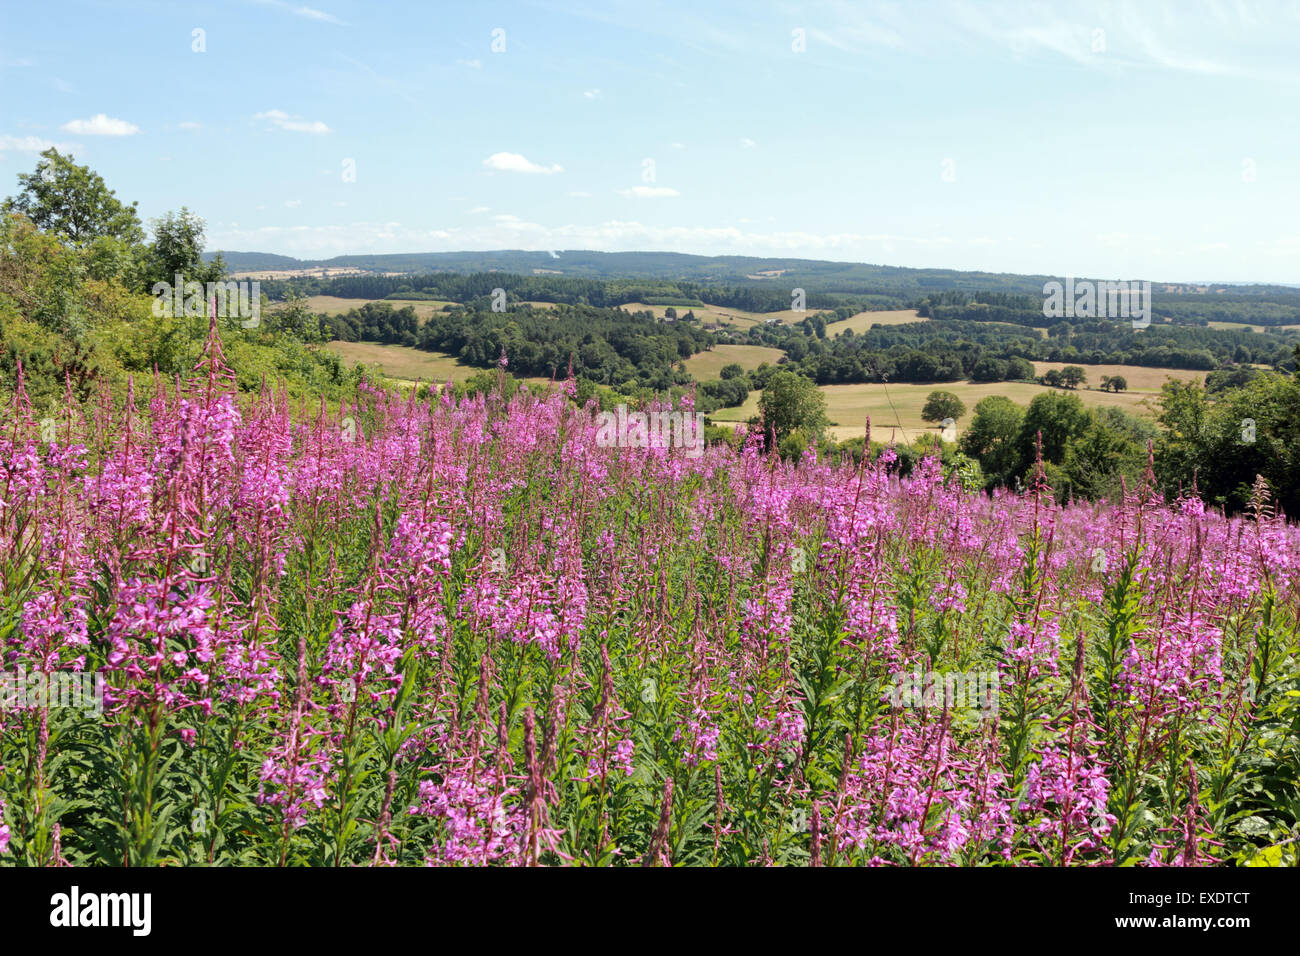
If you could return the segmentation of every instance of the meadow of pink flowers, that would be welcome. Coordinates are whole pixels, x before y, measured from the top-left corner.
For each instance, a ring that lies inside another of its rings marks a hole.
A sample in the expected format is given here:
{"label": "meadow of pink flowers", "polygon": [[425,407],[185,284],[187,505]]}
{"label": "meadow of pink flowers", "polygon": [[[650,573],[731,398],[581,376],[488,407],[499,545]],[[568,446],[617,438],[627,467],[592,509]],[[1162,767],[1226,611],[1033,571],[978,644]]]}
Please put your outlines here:
{"label": "meadow of pink flowers", "polygon": [[[1115,504],[1058,506],[1040,482],[1023,494],[967,492],[931,458],[900,480],[887,450],[867,463],[782,462],[751,440],[742,449],[600,448],[594,409],[574,406],[571,385],[454,401],[448,389],[425,400],[365,388],[343,409],[308,408],[267,387],[255,401],[238,399],[215,336],[190,380],[143,383],[142,394],[75,403],[42,425],[20,394],[0,435],[0,640],[6,672],[99,671],[107,684],[102,711],[11,699],[0,713],[0,864],[515,865],[1189,865],[1288,861],[1300,817],[1299,528],[1271,512],[1263,488],[1253,513],[1227,519],[1191,496],[1167,504],[1141,486]],[[896,693],[905,674],[990,674],[997,706]]]}

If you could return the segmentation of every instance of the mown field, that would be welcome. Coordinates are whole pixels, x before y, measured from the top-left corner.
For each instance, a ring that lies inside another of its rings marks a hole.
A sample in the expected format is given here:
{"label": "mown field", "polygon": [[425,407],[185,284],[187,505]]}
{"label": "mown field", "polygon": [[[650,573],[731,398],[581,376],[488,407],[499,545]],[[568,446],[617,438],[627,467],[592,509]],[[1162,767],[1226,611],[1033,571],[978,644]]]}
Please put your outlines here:
{"label": "mown field", "polygon": [[449,380],[462,381],[482,370],[463,364],[453,356],[396,345],[387,345],[375,343],[333,341],[324,346],[339,355],[348,363],[360,362],[367,365],[378,365],[383,374],[396,379],[443,383]]}
{"label": "mown field", "polygon": [[[711,306],[696,307],[676,306],[677,314],[682,315],[691,310],[702,323],[714,322],[722,326],[743,330],[775,320],[783,324],[792,324],[800,322],[821,310],[812,309],[801,312],[787,310],[765,313]],[[659,318],[663,318],[668,307],[641,303],[628,303],[617,307],[630,312],[649,311]]]}
{"label": "mown field", "polygon": [[309,296],[306,303],[312,311],[323,314],[343,314],[361,307],[370,302],[382,302],[391,305],[395,310],[410,306],[414,309],[419,320],[424,321],[447,305],[456,304],[451,302],[439,300],[430,300],[354,299],[323,295]]}
{"label": "mown field", "polygon": [[1113,364],[1085,365],[1080,363],[1048,362],[1034,362],[1035,372],[1040,376],[1053,369],[1060,370],[1072,364],[1084,369],[1086,376],[1086,387],[1098,390],[1103,376],[1121,376],[1125,378],[1129,391],[1142,391],[1158,393],[1165,382],[1171,379],[1204,383],[1207,373],[1203,371]]}
{"label": "mown field", "polygon": [[850,330],[856,335],[868,331],[872,325],[897,325],[931,321],[919,315],[913,310],[890,310],[886,311],[869,311],[856,314],[843,321],[827,324],[827,336],[836,337]]}
{"label": "mown field", "polygon": [[[992,395],[1005,396],[1024,406],[1041,393],[1059,390],[1032,383],[1006,382],[982,383],[960,382],[928,384],[861,384],[821,386],[819,390],[826,396],[828,417],[834,424],[828,431],[837,441],[861,435],[866,416],[871,416],[874,437],[909,441],[924,434],[937,435],[937,428],[921,420],[921,411],[929,394],[937,389],[957,394],[967,406],[967,415],[957,421],[958,435],[968,425],[975,405],[980,399]],[[1135,414],[1151,417],[1157,412],[1154,400],[1166,376],[1203,381],[1205,373],[1171,369],[1146,369],[1134,366],[1086,366],[1093,387],[1070,391],[1087,405],[1120,407]],[[719,409],[710,417],[719,424],[742,422],[757,414],[759,394],[756,390],[741,407]],[[1126,376],[1131,390],[1119,393],[1103,392],[1098,389],[1101,374]],[[1034,363],[1042,368],[1063,367],[1062,363]]]}
{"label": "mown field", "polygon": [[[325,347],[338,354],[349,364],[357,362],[377,366],[384,375],[400,384],[431,383],[442,384],[448,381],[461,382],[485,370],[463,364],[456,357],[441,353],[402,346],[359,342],[336,341],[328,342]],[[532,384],[543,384],[550,381],[546,377],[518,377],[523,381]]]}

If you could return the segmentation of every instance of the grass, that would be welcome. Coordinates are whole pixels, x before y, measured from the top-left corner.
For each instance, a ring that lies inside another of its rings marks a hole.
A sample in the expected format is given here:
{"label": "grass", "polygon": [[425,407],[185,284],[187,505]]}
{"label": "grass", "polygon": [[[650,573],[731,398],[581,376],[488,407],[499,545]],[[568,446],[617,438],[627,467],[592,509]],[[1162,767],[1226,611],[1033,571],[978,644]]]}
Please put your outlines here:
{"label": "grass", "polygon": [[1060,370],[1068,365],[1075,364],[1084,369],[1087,377],[1086,384],[1094,389],[1099,387],[1103,376],[1121,376],[1126,379],[1129,391],[1142,391],[1158,393],[1167,378],[1204,383],[1207,373],[1203,371],[1165,368],[1153,368],[1129,365],[1085,365],[1081,363],[1046,362],[1034,362],[1035,372],[1040,376],[1050,369]]}
{"label": "grass", "polygon": [[436,313],[442,311],[443,306],[456,304],[441,300],[424,300],[356,299],[322,295],[307,298],[307,305],[313,312],[330,315],[341,314],[360,308],[368,302],[385,302],[397,310],[409,305],[414,308],[418,319],[423,322]]}
{"label": "grass", "polygon": [[698,381],[709,381],[719,379],[722,367],[734,363],[741,365],[747,371],[757,369],[764,361],[775,366],[784,355],[783,350],[769,347],[746,345],[719,345],[712,350],[698,353],[685,361],[686,370]]}
{"label": "grass", "polygon": [[360,342],[332,341],[325,346],[338,354],[347,362],[360,362],[367,365],[378,365],[384,374],[395,379],[446,382],[449,378],[455,381],[466,380],[481,369],[463,364],[453,356],[442,353],[426,351],[402,346]]}
{"label": "grass", "polygon": [[[325,345],[349,363],[360,362],[365,365],[377,365],[383,375],[408,386],[417,382],[442,384],[449,380],[459,382],[485,370],[464,364],[452,355],[401,346],[359,342],[335,341]],[[548,384],[550,379],[542,377],[517,377],[522,381],[532,384]]]}

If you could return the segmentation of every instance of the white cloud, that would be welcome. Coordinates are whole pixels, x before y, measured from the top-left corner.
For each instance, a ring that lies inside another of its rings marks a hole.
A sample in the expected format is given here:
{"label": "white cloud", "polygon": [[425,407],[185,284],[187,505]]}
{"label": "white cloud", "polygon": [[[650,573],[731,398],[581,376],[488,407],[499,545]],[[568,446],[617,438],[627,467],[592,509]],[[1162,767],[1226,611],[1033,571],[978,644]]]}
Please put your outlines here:
{"label": "white cloud", "polygon": [[0,135],[0,154],[8,151],[38,153],[53,148],[65,151],[71,148],[64,144],[55,143],[36,136],[26,136],[20,137],[5,135]]}
{"label": "white cloud", "polygon": [[742,137],[739,144],[744,148],[748,149],[750,148],[754,148],[758,145],[754,140],[748,137]]}
{"label": "white cloud", "polygon": [[254,115],[254,119],[264,120],[268,121],[278,128],[293,132],[301,132],[315,135],[324,134],[331,132],[330,128],[322,121],[307,121],[279,110],[270,110]]}
{"label": "white cloud", "polygon": [[179,128],[183,130],[197,130],[201,128],[201,124],[194,121],[184,121],[179,124]]}
{"label": "white cloud", "polygon": [[678,142],[674,142],[670,144],[671,148],[680,150],[684,150],[686,147],[684,143]]}
{"label": "white cloud", "polygon": [[669,187],[639,185],[628,189],[618,190],[619,194],[626,197],[639,198],[654,198],[675,197],[681,195],[678,191]]}
{"label": "white cloud", "polygon": [[591,100],[598,98],[601,94],[601,90],[598,88],[590,89],[583,93],[584,98]]}
{"label": "white cloud", "polygon": [[490,207],[482,206],[478,206],[470,209],[468,211],[469,214],[481,214],[490,211]]}
{"label": "white cloud", "polygon": [[68,132],[81,135],[120,136],[127,136],[140,132],[139,127],[127,121],[109,117],[105,113],[100,113],[87,120],[75,119],[63,125],[62,129]]}
{"label": "white cloud", "polygon": [[302,200],[286,200],[284,203],[285,206],[291,208],[296,208],[302,205]]}
{"label": "white cloud", "polygon": [[472,69],[481,69],[482,65],[482,61],[476,58],[474,59],[458,59],[454,62],[458,65],[464,66]]}
{"label": "white cloud", "polygon": [[564,168],[557,163],[547,167],[533,163],[520,154],[505,152],[499,152],[492,155],[483,161],[483,165],[490,169],[506,172],[538,174],[553,174],[562,172]]}

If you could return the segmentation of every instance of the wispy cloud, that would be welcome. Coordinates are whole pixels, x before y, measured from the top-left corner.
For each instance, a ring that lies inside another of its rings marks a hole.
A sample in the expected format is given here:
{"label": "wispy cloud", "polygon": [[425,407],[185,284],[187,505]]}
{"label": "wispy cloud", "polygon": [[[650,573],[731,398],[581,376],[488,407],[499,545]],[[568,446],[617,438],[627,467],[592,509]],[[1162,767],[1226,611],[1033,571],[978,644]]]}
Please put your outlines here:
{"label": "wispy cloud", "polygon": [[285,11],[302,18],[318,22],[329,23],[335,25],[344,26],[349,25],[332,14],[308,6],[289,3],[282,0],[254,0],[257,4],[273,7]]}
{"label": "wispy cloud", "polygon": [[599,98],[601,94],[601,90],[599,88],[595,88],[584,91],[583,95],[585,99],[593,100]]}
{"label": "wispy cloud", "polygon": [[274,127],[288,131],[306,133],[315,135],[326,134],[332,131],[323,121],[307,121],[279,110],[271,110],[254,115],[254,119],[269,121]]}
{"label": "wispy cloud", "polygon": [[140,128],[134,124],[124,120],[110,117],[103,113],[99,113],[89,119],[75,119],[66,123],[61,127],[65,131],[80,135],[107,136],[119,137],[133,135],[140,132]]}
{"label": "wispy cloud", "polygon": [[563,172],[563,167],[558,164],[543,166],[532,162],[519,153],[498,152],[483,160],[483,165],[489,169],[505,172],[535,174],[554,174]]}
{"label": "wispy cloud", "polygon": [[1260,28],[1259,8],[1242,2],[1231,8],[1215,4],[1202,6],[1200,11],[1214,13],[1220,22],[1216,39],[1208,48],[1204,30],[1187,28],[1198,23],[1184,7],[1150,2],[1121,2],[1090,8],[1059,8],[1024,2],[999,5],[952,3],[949,7],[953,27],[976,39],[1008,50],[1017,57],[1040,55],[1057,56],[1096,70],[1113,73],[1125,67],[1158,69],[1202,75],[1265,78],[1270,75],[1255,57],[1244,60],[1224,56],[1235,45],[1223,41],[1230,35],[1258,36]]}

